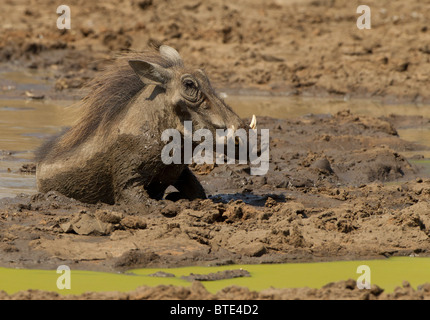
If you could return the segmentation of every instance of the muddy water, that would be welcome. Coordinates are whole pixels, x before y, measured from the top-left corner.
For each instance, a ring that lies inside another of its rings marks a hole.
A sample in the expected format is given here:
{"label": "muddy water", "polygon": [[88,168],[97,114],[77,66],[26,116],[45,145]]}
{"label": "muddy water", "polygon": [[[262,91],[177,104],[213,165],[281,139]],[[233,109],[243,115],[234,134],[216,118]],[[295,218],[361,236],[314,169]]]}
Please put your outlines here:
{"label": "muddy water", "polygon": [[239,96],[231,95],[225,99],[242,117],[250,117],[254,114],[262,116],[269,116],[275,118],[293,118],[308,114],[333,114],[343,110],[348,109],[355,114],[361,115],[380,116],[387,116],[391,114],[404,115],[419,115],[425,117],[430,117],[430,109],[428,105],[408,104],[389,105],[370,100],[325,99],[296,97],[270,96]]}
{"label": "muddy water", "polygon": [[[11,196],[21,193],[36,193],[35,176],[18,172],[22,165],[32,161],[33,152],[48,136],[56,133],[63,127],[71,124],[76,116],[76,109],[71,101],[52,101],[21,99],[0,99],[0,151],[4,150],[0,157],[0,198]],[[241,117],[251,118],[252,114],[259,116],[270,116],[276,118],[293,118],[308,114],[333,114],[342,110],[348,109],[359,115],[387,116],[391,114],[408,115],[419,115],[430,118],[430,108],[426,106],[414,105],[382,105],[377,102],[365,100],[355,100],[351,101],[327,99],[259,96],[227,96],[226,100]],[[430,146],[430,128],[417,126],[399,130],[400,136],[406,140],[417,142],[424,145]],[[20,80],[19,85],[24,88],[45,85],[42,81],[31,81],[31,74],[23,77],[13,73],[7,73],[11,78]],[[426,161],[420,160],[413,160],[418,163],[430,168],[430,166]],[[424,151],[419,153],[430,159],[430,152]],[[412,157],[416,152],[403,154],[408,157]]]}
{"label": "muddy water", "polygon": [[32,162],[33,152],[41,143],[47,137],[59,131],[61,127],[71,122],[71,120],[65,108],[66,102],[57,101],[53,102],[48,102],[28,100],[0,100],[0,197],[12,196],[22,192],[27,193],[31,193],[35,192],[35,179],[33,175],[20,174],[19,170],[23,164]]}
{"label": "muddy water", "polygon": [[[71,274],[71,290],[59,290],[56,285],[59,274],[54,270],[33,270],[0,268],[0,277],[1,289],[10,294],[23,290],[36,289],[58,292],[62,294],[79,294],[89,291],[99,292],[104,291],[131,291],[142,285],[152,286],[161,285],[169,285],[190,286],[189,282],[180,277],[192,274],[207,274],[227,270],[232,270],[241,268],[249,272],[250,277],[245,277],[213,281],[203,281],[204,285],[208,291],[215,293],[225,287],[233,285],[247,287],[251,290],[258,291],[271,288],[298,288],[302,287],[319,288],[330,282],[351,279],[358,279],[361,274],[356,273],[358,266],[365,265],[370,268],[370,283],[375,284],[384,289],[387,293],[391,292],[405,280],[409,281],[411,286],[415,288],[419,285],[430,281],[430,258],[423,258],[400,257],[381,260],[351,261],[314,263],[257,265],[233,265],[217,267],[191,267],[160,269],[141,269],[131,270],[125,274],[120,274],[74,270]],[[174,277],[154,277],[149,275],[161,271],[172,274]]]}

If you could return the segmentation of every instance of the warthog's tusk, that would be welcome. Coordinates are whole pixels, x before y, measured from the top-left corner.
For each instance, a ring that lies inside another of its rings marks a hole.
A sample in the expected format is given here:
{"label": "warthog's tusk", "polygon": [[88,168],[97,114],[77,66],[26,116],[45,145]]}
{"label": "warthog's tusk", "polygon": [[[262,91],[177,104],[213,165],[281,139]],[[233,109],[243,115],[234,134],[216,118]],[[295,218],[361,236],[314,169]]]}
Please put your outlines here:
{"label": "warthog's tusk", "polygon": [[257,125],[257,122],[255,114],[254,116],[253,114],[250,126],[251,129],[256,129]]}

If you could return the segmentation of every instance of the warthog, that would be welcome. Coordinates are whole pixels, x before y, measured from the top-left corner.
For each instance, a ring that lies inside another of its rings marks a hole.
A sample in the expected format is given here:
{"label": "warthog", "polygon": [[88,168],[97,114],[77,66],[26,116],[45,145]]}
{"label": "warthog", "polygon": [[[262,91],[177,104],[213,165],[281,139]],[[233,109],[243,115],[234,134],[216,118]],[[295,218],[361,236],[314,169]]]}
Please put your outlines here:
{"label": "warthog", "polygon": [[142,202],[149,198],[162,199],[167,187],[173,186],[178,190],[180,198],[193,199],[206,197],[204,189],[187,165],[177,164],[165,165],[160,157],[163,146],[161,135],[165,129],[175,129],[184,134],[184,121],[192,121],[193,130],[208,129],[215,135],[216,129],[236,128],[244,128],[248,127],[230,107],[216,94],[203,70],[186,68],[177,50],[165,45],[140,53],[129,53],[120,57],[101,75],[93,80],[89,87],[89,93],[82,101],[82,115],[76,124],[58,136],[45,143],[36,153],[37,169],[37,184],[40,192],[57,191],[69,197],[88,203]]}

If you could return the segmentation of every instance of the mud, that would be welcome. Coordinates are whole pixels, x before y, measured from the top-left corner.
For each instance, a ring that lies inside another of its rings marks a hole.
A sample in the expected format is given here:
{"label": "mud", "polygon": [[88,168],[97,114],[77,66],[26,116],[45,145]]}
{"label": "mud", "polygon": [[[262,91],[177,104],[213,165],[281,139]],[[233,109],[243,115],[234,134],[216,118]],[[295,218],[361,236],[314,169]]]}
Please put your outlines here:
{"label": "mud", "polygon": [[[411,160],[423,158],[430,148],[399,138],[399,130],[416,126],[428,129],[430,120],[422,117],[394,115],[380,117],[360,116],[345,110],[334,114],[309,115],[287,119],[259,118],[258,127],[270,129],[270,169],[266,176],[250,176],[247,165],[193,166],[193,170],[210,196],[207,200],[153,201],[134,207],[84,204],[56,193],[26,195],[0,200],[0,266],[50,269],[64,263],[75,269],[106,271],[122,271],[133,268],[256,263],[295,262],[382,258],[391,256],[430,255],[430,173]],[[356,28],[356,6],[345,0],[329,1],[201,1],[187,0],[176,6],[170,1],[127,1],[118,6],[116,1],[69,1],[72,11],[72,29],[64,32],[55,28],[56,8],[50,1],[19,0],[2,3],[0,43],[0,68],[8,71],[32,69],[43,75],[43,86],[36,83],[14,86],[7,79],[0,82],[1,96],[10,98],[23,97],[51,99],[81,97],[80,87],[102,69],[115,52],[143,49],[150,41],[160,41],[177,48],[185,60],[204,67],[217,87],[229,92],[311,96],[336,96],[344,99],[369,97],[386,101],[429,102],[429,56],[428,5],[416,0],[406,3],[387,1],[367,1],[372,10],[372,30],[361,31]],[[189,288],[172,287],[140,288],[130,293],[89,293],[75,298],[156,299],[164,298],[273,299],[306,298],[315,299],[350,298],[354,299],[429,298],[428,285],[416,291],[406,284],[394,293],[385,295],[379,287],[364,293],[347,281],[328,285],[321,289],[291,289],[254,292],[242,288],[230,287],[214,295],[207,292],[196,282]],[[0,293],[2,299],[64,298],[54,293],[29,291],[10,295]],[[35,165],[28,162],[20,170],[26,174],[34,174]],[[0,158],[14,160],[13,150],[1,150]]]}
{"label": "mud", "polygon": [[[240,89],[246,92],[262,91],[281,94],[380,98],[387,101],[430,101],[427,88],[429,80],[429,46],[430,34],[428,27],[429,6],[421,1],[366,1],[372,11],[371,30],[359,30],[356,25],[358,4],[345,0],[274,0],[262,2],[257,0],[223,1],[209,1],[187,0],[177,3],[173,1],[123,1],[119,6],[115,0],[103,1],[72,0],[67,3],[71,8],[71,30],[56,29],[56,5],[49,1],[7,0],[2,5],[0,17],[3,22],[0,37],[0,62],[7,68],[25,67],[44,71],[46,78],[56,82],[53,88],[44,97],[63,97],[64,93],[80,87],[105,65],[105,59],[111,59],[113,53],[128,50],[141,50],[151,41],[160,41],[177,48],[183,57],[206,69],[215,83],[229,89]],[[4,83],[3,87],[8,95],[25,95],[25,91],[15,90]],[[42,93],[36,91],[30,94],[41,97]]]}
{"label": "mud", "polygon": [[71,268],[110,271],[121,271],[133,268],[196,265],[211,265],[255,263],[296,262],[378,258],[396,255],[429,255],[430,209],[430,178],[421,175],[420,168],[401,155],[401,151],[420,151],[429,148],[402,140],[397,134],[395,125],[408,124],[409,118],[389,117],[385,119],[353,115],[348,110],[332,115],[308,115],[300,118],[283,120],[267,118],[260,119],[260,126],[270,129],[270,168],[266,176],[250,176],[248,165],[196,165],[192,168],[210,196],[207,200],[151,201],[135,207],[103,204],[91,205],[82,203],[53,192],[45,194],[26,195],[0,200],[1,265],[7,267],[52,268],[66,262]]}
{"label": "mud", "polygon": [[163,285],[152,287],[142,286],[131,292],[90,292],[79,295],[61,295],[57,293],[37,290],[22,291],[8,296],[4,291],[0,291],[0,299],[5,300],[174,300],[178,299],[183,300],[430,300],[430,284],[426,283],[414,290],[407,281],[401,287],[397,287],[393,293],[386,293],[379,286],[373,285],[369,290],[363,290],[357,289],[355,280],[349,278],[349,280],[330,283],[320,289],[308,288],[278,289],[269,289],[258,292],[250,290],[246,288],[234,286],[229,286],[214,294],[208,292],[202,284],[198,281],[194,281],[190,287],[169,286]]}
{"label": "mud", "polygon": [[230,270],[220,271],[215,273],[203,274],[197,274],[191,273],[190,275],[186,276],[182,276],[181,278],[187,281],[213,281],[226,279],[230,279],[240,277],[251,277],[250,273],[246,270],[242,269],[233,269],[235,270]]}

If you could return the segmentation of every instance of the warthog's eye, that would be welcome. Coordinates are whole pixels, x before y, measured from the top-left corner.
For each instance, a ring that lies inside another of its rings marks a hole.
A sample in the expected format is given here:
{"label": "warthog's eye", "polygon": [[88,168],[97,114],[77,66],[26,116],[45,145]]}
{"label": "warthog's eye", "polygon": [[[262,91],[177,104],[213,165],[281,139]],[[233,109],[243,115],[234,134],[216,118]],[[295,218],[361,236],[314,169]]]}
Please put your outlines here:
{"label": "warthog's eye", "polygon": [[184,77],[182,80],[182,96],[187,100],[194,103],[199,101],[201,97],[201,94],[198,83],[192,78],[188,77]]}
{"label": "warthog's eye", "polygon": [[184,83],[184,85],[187,90],[191,89],[195,90],[193,89],[196,89],[196,87],[195,83],[191,80],[185,80]]}

